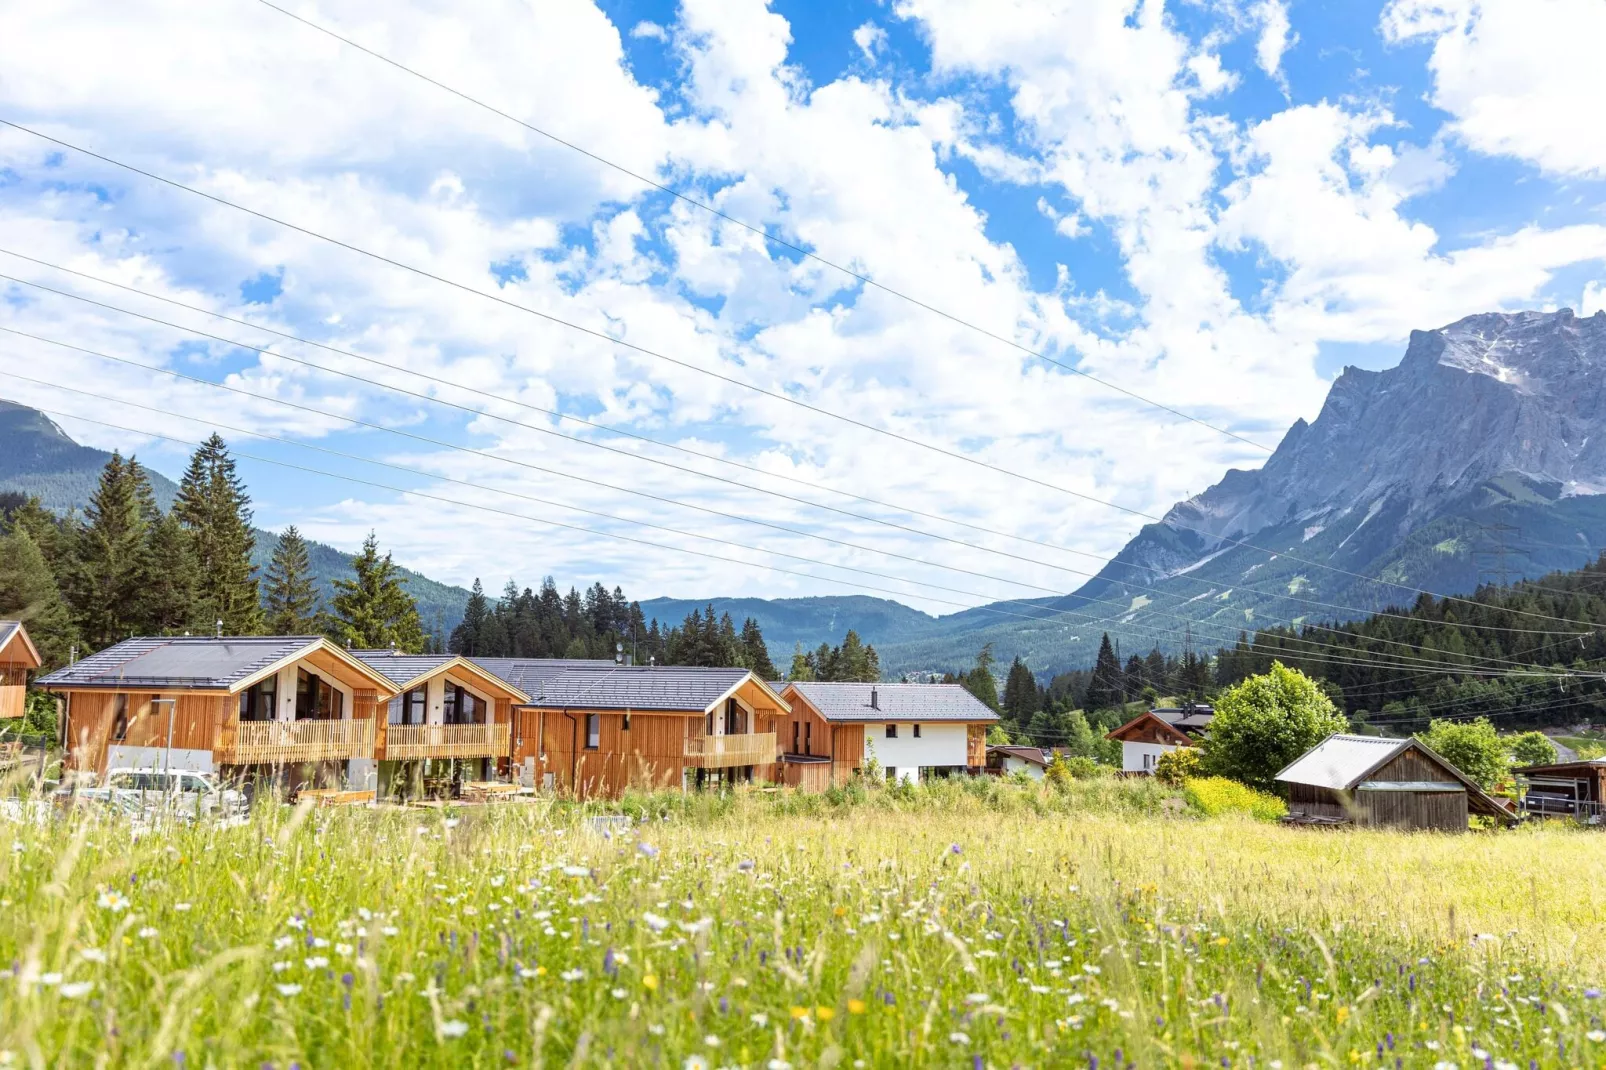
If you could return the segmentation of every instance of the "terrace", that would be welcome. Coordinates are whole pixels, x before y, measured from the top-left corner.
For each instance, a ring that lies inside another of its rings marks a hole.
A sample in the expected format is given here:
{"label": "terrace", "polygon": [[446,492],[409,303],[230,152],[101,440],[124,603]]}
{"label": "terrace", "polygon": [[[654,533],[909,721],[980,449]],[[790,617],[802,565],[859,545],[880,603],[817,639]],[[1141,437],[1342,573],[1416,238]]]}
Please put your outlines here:
{"label": "terrace", "polygon": [[374,722],[371,718],[338,720],[246,721],[234,726],[233,740],[223,740],[218,750],[220,764],[285,764],[372,757],[374,745]]}
{"label": "terrace", "polygon": [[388,760],[415,760],[431,758],[479,758],[505,756],[510,749],[510,726],[505,723],[476,723],[478,724],[388,725],[383,757]]}
{"label": "terrace", "polygon": [[684,757],[686,766],[706,769],[765,765],[777,761],[777,736],[774,732],[695,736],[687,739]]}

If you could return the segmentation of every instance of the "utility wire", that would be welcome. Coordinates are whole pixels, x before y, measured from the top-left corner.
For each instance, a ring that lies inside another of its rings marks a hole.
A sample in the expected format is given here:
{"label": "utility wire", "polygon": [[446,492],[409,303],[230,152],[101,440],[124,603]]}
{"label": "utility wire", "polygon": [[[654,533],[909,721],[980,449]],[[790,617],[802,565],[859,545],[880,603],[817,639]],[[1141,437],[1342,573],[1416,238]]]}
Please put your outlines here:
{"label": "utility wire", "polygon": [[[385,264],[576,331],[618,347],[649,356],[714,379],[802,409],[922,449],[1052,491],[1158,523],[1164,519],[1134,508],[1123,506],[961,453],[841,414],[788,395],[690,363],[539,310],[323,234],[105,155],[1,117],[0,124],[129,172]],[[1435,592],[1369,576],[1284,551],[1278,551],[1174,522],[1173,529],[1186,530],[1225,544],[1263,552],[1372,583],[1452,601],[1478,605],[1474,600]],[[1514,614],[1570,623],[1563,618],[1522,610],[1511,610]]]}
{"label": "utility wire", "polygon": [[829,259],[808,248],[773,233],[768,228],[743,221],[710,204],[636,172],[397,61],[321,25],[266,0],[259,0],[264,6],[412,76],[634,180],[747,231],[767,241],[848,276],[861,283],[1065,371],[1266,453],[1274,452],[1272,448],[1125,388],[947,311]]}
{"label": "utility wire", "polygon": [[[515,420],[495,413],[449,401],[433,395],[410,390],[349,372],[289,356],[278,351],[252,345],[135,311],[92,299],[86,296],[17,277],[0,273],[0,279],[26,286],[120,314],[132,317],[228,345],[289,362],[317,371],[350,379],[381,389],[460,411],[595,448],[607,450],[633,460],[663,465],[672,470],[734,486],[873,523],[879,524],[912,534],[945,542],[1086,578],[1097,578],[1098,574],[1055,564],[912,527],[865,514],[839,509],[801,498],[663,461],[659,459],[626,450],[620,450],[582,438],[564,434],[542,426]],[[1,247],[0,252],[40,265],[138,294],[249,327],[254,327],[283,338],[371,364],[392,371],[400,371],[444,386],[457,386],[445,380],[403,368],[395,368],[377,359],[327,345],[271,328],[264,327],[236,318],[99,278],[36,259]],[[1407,615],[1394,613],[1386,609],[1366,609],[1312,599],[1302,599],[1305,603],[1344,612],[1356,613],[1368,616],[1398,617],[1402,619],[1415,620]],[[561,418],[567,418],[560,412],[541,408],[472,388],[464,388],[493,401],[527,408]],[[1214,592],[1215,582],[1201,577],[1185,576],[1175,577],[1153,566],[1123,562],[1123,567],[1140,569],[1158,574],[1164,578],[1181,578],[1191,582],[1206,585]],[[1551,635],[1573,635],[1585,633],[1562,633],[1551,630],[1519,629],[1468,623],[1465,627],[1481,630]],[[1103,564],[1114,564],[1114,559],[1101,558],[1088,552],[1059,547],[1036,540],[1024,540],[1043,546],[1093,558]],[[848,496],[889,509],[909,512],[919,512],[902,506],[856,495]],[[1246,590],[1269,597],[1277,597],[1275,593],[1261,591],[1252,584],[1237,584],[1235,588]],[[667,445],[660,441],[624,432],[616,432],[659,445]],[[981,575],[1004,582],[1020,582],[959,569],[972,575]],[[803,481],[798,482],[834,493],[846,493]],[[1335,630],[1318,624],[1308,624],[1304,627],[1331,631]],[[937,520],[958,523],[934,514],[920,513]],[[719,459],[696,451],[682,451],[713,460]],[[1029,584],[1020,584],[1043,592],[1051,589]],[[1013,538],[1021,538],[989,529],[980,529]],[[1163,596],[1182,600],[1182,592]],[[581,422],[608,430],[614,429],[582,420]],[[1130,581],[1111,581],[1121,583],[1130,586]],[[1284,619],[1289,625],[1294,626],[1294,621]],[[749,469],[763,474],[761,469]],[[682,448],[670,445],[674,449]]]}

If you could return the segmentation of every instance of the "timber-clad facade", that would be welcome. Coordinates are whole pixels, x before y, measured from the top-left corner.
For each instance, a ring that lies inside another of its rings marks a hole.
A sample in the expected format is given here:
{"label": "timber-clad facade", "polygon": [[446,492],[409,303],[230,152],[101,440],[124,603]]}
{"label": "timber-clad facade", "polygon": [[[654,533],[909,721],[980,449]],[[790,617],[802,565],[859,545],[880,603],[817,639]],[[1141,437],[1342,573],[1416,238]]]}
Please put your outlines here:
{"label": "timber-clad facade", "polygon": [[0,621],[0,719],[22,718],[26,712],[26,691],[29,674],[41,667],[42,659],[22,623],[15,621]]}
{"label": "timber-clad facade", "polygon": [[1494,799],[1419,740],[1333,734],[1279,773],[1276,779],[1288,786],[1290,819],[1297,823],[1349,823],[1425,830],[1466,831],[1472,813],[1509,821],[1514,816],[1509,808]]}

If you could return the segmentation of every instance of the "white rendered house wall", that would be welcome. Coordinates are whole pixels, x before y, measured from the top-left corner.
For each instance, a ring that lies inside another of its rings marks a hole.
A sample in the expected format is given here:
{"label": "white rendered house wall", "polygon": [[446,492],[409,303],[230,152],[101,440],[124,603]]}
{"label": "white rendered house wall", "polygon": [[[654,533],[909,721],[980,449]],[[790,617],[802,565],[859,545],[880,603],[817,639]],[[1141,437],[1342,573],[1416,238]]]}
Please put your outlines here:
{"label": "white rendered house wall", "polygon": [[896,723],[896,738],[886,738],[887,723],[866,723],[865,727],[865,762],[872,756],[878,761],[884,773],[895,768],[897,779],[918,782],[920,767],[962,767],[967,765],[968,725],[920,723],[920,736],[916,739],[914,723]]}

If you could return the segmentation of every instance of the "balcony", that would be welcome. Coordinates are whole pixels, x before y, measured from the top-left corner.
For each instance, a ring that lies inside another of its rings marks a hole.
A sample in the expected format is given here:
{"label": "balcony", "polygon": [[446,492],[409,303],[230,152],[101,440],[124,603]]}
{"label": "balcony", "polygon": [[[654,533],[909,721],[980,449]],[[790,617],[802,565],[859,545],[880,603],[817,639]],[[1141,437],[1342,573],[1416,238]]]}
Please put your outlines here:
{"label": "balcony", "polygon": [[220,761],[224,764],[285,764],[372,757],[374,745],[374,720],[366,719],[241,722],[235,727],[233,743],[221,748]]}
{"label": "balcony", "polygon": [[775,733],[749,733],[744,734],[701,736],[686,740],[685,765],[698,768],[723,768],[772,764],[777,758],[777,738]]}
{"label": "balcony", "polygon": [[415,760],[422,759],[501,757],[510,754],[510,726],[505,724],[407,725],[387,725],[383,758],[390,760]]}

